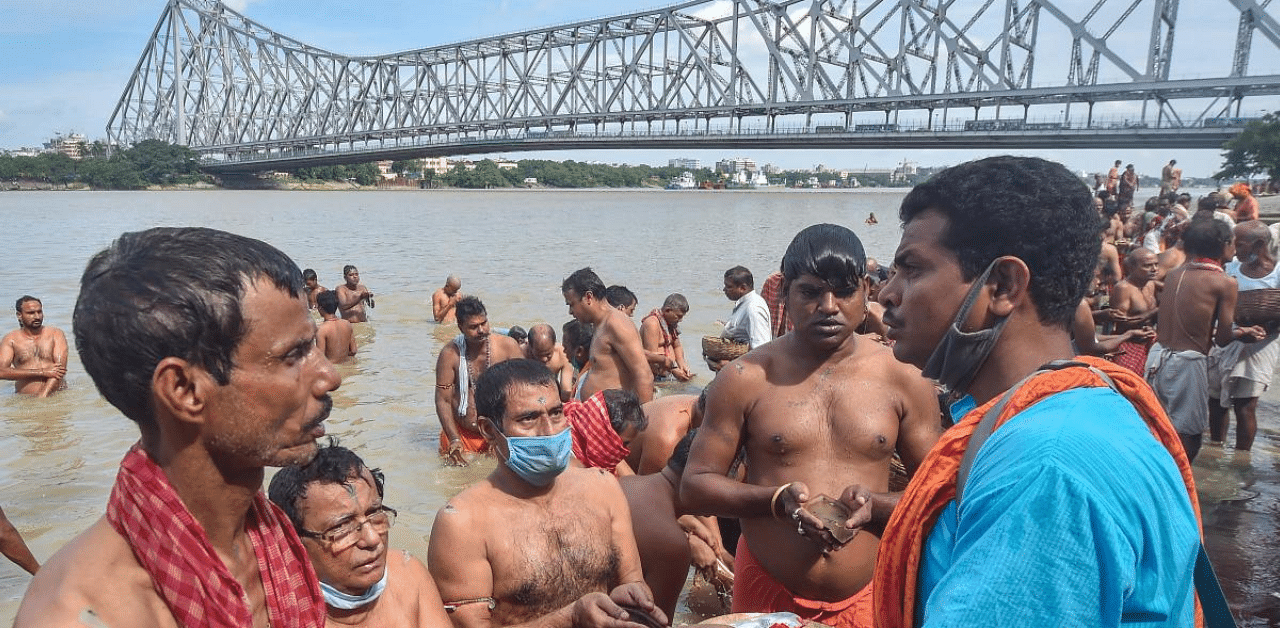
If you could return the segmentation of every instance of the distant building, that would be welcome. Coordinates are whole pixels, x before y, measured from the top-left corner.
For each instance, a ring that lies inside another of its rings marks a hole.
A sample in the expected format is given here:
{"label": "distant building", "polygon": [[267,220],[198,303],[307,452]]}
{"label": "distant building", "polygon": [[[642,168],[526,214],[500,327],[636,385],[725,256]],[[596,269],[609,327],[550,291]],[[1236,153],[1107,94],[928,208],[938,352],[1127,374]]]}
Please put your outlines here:
{"label": "distant building", "polygon": [[668,167],[686,170],[698,170],[702,168],[700,160],[687,158],[675,158],[669,160]]}
{"label": "distant building", "polygon": [[71,133],[64,137],[60,133],[44,144],[45,152],[59,152],[67,156],[72,159],[78,160],[82,158],[82,149],[87,146],[87,140],[86,136],[76,133]]}
{"label": "distant building", "polygon": [[784,171],[779,166],[772,164],[766,164],[762,167],[762,171],[767,175],[779,175]]}
{"label": "distant building", "polygon": [[424,172],[430,170],[439,175],[443,175],[448,173],[453,168],[445,157],[429,157],[419,160]]}
{"label": "distant building", "polygon": [[511,170],[516,169],[519,167],[517,163],[509,160],[504,159],[500,159],[495,162],[497,166],[500,170]]}
{"label": "distant building", "polygon": [[392,164],[395,163],[391,160],[383,160],[375,162],[381,177],[386,180],[396,179],[398,175],[392,170]]}
{"label": "distant building", "polygon": [[752,159],[743,157],[739,157],[717,161],[716,172],[732,174],[740,172],[757,172],[757,167],[756,162]]}

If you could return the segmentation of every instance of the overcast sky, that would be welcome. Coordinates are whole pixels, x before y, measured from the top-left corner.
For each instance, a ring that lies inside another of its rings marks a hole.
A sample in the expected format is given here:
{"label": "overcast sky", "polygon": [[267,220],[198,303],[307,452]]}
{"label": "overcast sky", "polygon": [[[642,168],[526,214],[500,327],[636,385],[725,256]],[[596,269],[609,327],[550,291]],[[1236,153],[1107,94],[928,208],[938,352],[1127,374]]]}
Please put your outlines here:
{"label": "overcast sky", "polygon": [[[79,132],[94,140],[105,136],[105,126],[165,6],[165,0],[0,0],[0,101],[0,148],[36,146],[56,133]],[[657,0],[447,0],[436,2],[380,0],[237,0],[226,4],[278,32],[319,47],[345,54],[379,54],[414,49],[664,6]],[[925,166],[952,164],[989,153],[976,151],[834,150],[811,151],[742,149],[733,151],[670,150],[509,153],[510,158],[572,159],[665,165],[668,158],[684,156],[709,161],[742,155],[787,168],[809,168],[817,164],[843,168],[888,167],[906,159]],[[1199,0],[1180,3],[1172,78],[1202,78],[1228,74],[1238,17],[1229,0]],[[1141,150],[1118,147],[1114,150],[1046,150],[1033,153],[1061,161],[1077,171],[1104,170],[1114,158],[1135,163],[1140,172],[1154,175],[1169,158],[1177,158],[1188,176],[1208,176],[1222,164],[1219,150]],[[1041,13],[1041,50],[1057,50],[1045,42],[1062,41],[1062,55],[1039,54],[1035,75],[1037,84],[1061,84],[1069,41],[1047,13]],[[1118,33],[1128,29],[1135,35],[1110,40],[1132,65],[1143,71],[1153,0],[1144,0]],[[1275,72],[1280,52],[1258,35],[1250,73]],[[1095,2],[1082,0],[1056,0],[1066,12],[1079,19]],[[1093,25],[1128,6],[1130,1],[1109,0]],[[1280,100],[1245,101],[1257,112],[1280,108]],[[973,0],[958,0],[951,10],[964,16],[966,5],[982,4]],[[1127,115],[1122,106],[1113,106],[1108,114]],[[1104,63],[1102,77],[1119,75]],[[714,13],[718,7],[710,6],[699,11]]]}

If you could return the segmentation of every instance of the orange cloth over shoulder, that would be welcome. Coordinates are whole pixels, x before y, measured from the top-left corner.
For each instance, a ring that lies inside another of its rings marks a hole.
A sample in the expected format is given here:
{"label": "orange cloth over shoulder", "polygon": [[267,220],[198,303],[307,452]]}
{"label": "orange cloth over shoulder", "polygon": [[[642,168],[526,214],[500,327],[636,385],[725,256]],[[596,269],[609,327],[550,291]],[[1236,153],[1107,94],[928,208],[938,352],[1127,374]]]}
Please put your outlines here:
{"label": "orange cloth over shoulder", "polygon": [[[974,429],[982,416],[1002,398],[998,396],[969,413],[943,435],[923,461],[890,518],[880,543],[873,586],[875,613],[880,628],[905,628],[914,624],[919,571],[923,546],[939,515],[955,497],[957,473]],[[1120,393],[1132,403],[1155,437],[1172,455],[1185,483],[1196,518],[1200,521],[1200,509],[1191,468],[1178,436],[1162,407],[1147,383],[1132,371],[1098,358],[1081,355],[1074,360],[1089,364],[1111,377]],[[1017,390],[996,421],[995,430],[1012,417],[1044,398],[1074,388],[1108,386],[1088,368],[1070,367],[1033,377]],[[1202,613],[1196,600],[1196,626],[1203,626]]]}

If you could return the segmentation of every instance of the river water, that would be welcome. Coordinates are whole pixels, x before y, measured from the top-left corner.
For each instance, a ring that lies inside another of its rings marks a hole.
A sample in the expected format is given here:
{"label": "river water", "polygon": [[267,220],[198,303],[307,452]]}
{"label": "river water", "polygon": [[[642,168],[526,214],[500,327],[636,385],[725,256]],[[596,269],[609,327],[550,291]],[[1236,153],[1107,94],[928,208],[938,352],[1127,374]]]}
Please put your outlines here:
{"label": "river water", "polygon": [[[895,217],[902,190],[608,191],[491,190],[487,191],[305,192],[223,191],[175,192],[45,192],[0,194],[0,215],[10,231],[0,258],[4,302],[27,293],[43,299],[47,323],[68,331],[80,274],[88,258],[122,232],[162,225],[193,225],[224,229],[270,242],[318,273],[323,286],[336,287],[344,264],[355,264],[377,299],[368,324],[358,324],[359,356],[339,369],[344,378],[326,429],[387,474],[386,503],[400,510],[391,543],[424,558],[434,513],[447,498],[490,471],[492,461],[462,469],[442,467],[436,452],[439,427],[433,404],[434,363],[439,349],[458,331],[430,322],[430,296],[449,273],[463,278],[463,292],[483,298],[495,326],[548,322],[557,328],[569,318],[558,286],[574,269],[591,265],[607,283],[627,285],[640,297],[637,319],[672,292],[684,293],[692,307],[683,324],[691,364],[698,364],[698,337],[715,332],[732,307],[720,291],[724,270],[741,263],[760,280],[776,267],[790,239],[801,228],[820,221],[848,225],[861,236],[869,255],[888,262],[901,234]],[[16,396],[6,382],[0,389],[0,504],[42,562],[102,514],[120,457],[138,436],[137,428],[100,398],[72,348],[67,391],[45,400]],[[1268,392],[1260,409],[1260,432],[1252,455],[1206,446],[1196,465],[1211,555],[1225,580],[1229,598],[1250,625],[1280,625],[1280,571],[1276,559],[1280,466],[1276,418],[1280,397]],[[0,623],[10,623],[30,577],[16,566],[0,560]],[[692,384],[700,386],[709,380],[704,365]],[[863,224],[870,211],[881,220],[875,227]]]}

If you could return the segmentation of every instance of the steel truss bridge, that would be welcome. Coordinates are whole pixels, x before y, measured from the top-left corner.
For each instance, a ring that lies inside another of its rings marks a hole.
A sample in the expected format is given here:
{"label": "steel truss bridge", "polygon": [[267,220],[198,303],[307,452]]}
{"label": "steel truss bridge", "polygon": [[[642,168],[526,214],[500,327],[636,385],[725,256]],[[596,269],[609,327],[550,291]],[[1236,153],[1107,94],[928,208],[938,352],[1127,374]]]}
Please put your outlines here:
{"label": "steel truss bridge", "polygon": [[967,148],[1218,147],[1280,94],[1280,27],[1267,0],[1188,0],[1198,9],[1211,4],[1216,23],[1236,24],[1234,38],[1203,38],[1204,23],[1190,23],[1175,47],[1180,0],[697,0],[666,8],[379,56],[351,56],[320,49],[271,30],[213,0],[169,0],[108,124],[108,140],[124,145],[155,138],[192,147],[210,171],[229,173],[440,155],[585,148]]}

